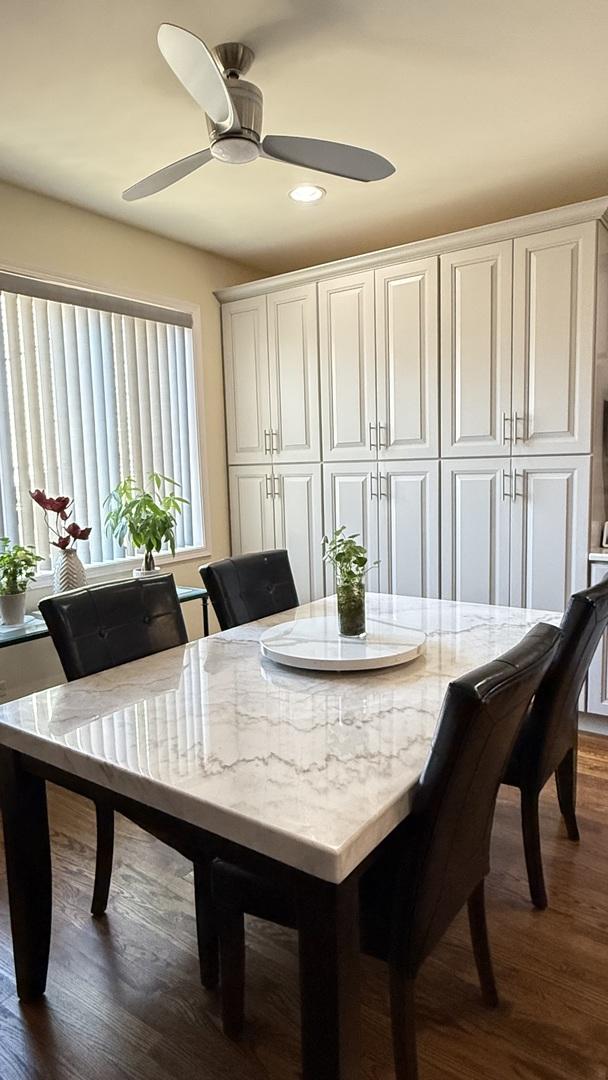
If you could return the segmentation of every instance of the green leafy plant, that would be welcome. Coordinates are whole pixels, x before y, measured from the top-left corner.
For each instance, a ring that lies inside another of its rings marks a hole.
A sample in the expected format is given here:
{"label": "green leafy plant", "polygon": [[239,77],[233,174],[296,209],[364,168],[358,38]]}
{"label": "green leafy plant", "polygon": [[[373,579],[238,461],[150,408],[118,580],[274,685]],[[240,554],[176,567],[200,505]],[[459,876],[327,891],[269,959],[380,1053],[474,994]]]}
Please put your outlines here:
{"label": "green leafy plant", "polygon": [[338,584],[345,587],[359,585],[369,571],[378,565],[378,561],[368,565],[368,557],[366,548],[356,542],[359,534],[345,535],[345,526],[341,526],[335,530],[331,538],[323,536],[323,560],[334,567]]}
{"label": "green leafy plant", "polygon": [[[145,550],[143,569],[154,570],[154,552],[160,552],[164,543],[168,544],[171,554],[175,555],[175,532],[177,525],[177,518],[188,501],[174,492],[180,486],[175,480],[153,471],[148,477],[149,490],[141,486],[130,476],[122,480],[103,503],[109,508],[105,520],[106,526],[121,547],[128,538],[136,548]],[[160,494],[164,485],[165,493]]]}
{"label": "green leafy plant", "polygon": [[14,595],[25,592],[30,581],[35,577],[38,563],[42,561],[42,557],[36,554],[33,548],[11,543],[8,537],[0,537],[0,595]]}

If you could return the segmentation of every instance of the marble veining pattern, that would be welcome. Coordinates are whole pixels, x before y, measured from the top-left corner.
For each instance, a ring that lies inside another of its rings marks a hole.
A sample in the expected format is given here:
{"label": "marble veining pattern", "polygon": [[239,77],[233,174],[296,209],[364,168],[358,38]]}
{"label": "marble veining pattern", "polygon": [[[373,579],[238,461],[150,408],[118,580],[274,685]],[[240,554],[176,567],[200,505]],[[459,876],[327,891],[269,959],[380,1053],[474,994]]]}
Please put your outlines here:
{"label": "marble veining pattern", "polygon": [[[428,754],[444,693],[450,679],[501,654],[540,620],[556,622],[555,613],[374,594],[367,594],[368,617],[425,633],[425,653],[406,666],[356,673],[330,673],[287,669],[261,657],[258,638],[267,627],[295,618],[292,611],[0,706],[0,742],[333,882],[342,880],[408,812],[411,795]],[[334,598],[302,606],[295,614],[303,618],[336,612]]]}

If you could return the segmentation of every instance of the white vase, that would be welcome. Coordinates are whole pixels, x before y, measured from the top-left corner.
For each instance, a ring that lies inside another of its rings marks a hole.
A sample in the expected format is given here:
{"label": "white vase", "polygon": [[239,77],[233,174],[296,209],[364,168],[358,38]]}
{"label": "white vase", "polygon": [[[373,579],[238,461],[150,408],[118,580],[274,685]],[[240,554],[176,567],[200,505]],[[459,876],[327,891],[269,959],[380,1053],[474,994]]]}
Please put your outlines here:
{"label": "white vase", "polygon": [[60,593],[86,586],[86,573],[82,563],[74,549],[59,550],[55,559],[53,572],[54,588],[54,593]]}
{"label": "white vase", "polygon": [[16,594],[8,594],[0,596],[0,624],[7,626],[20,626],[24,624],[25,620],[26,592],[24,591]]}

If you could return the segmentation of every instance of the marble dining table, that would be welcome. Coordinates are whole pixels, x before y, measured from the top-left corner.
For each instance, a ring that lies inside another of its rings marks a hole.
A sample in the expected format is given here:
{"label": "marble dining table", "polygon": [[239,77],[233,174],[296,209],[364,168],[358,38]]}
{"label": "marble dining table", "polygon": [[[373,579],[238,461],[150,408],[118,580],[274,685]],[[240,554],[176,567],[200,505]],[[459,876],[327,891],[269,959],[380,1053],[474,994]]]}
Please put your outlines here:
{"label": "marble dining table", "polygon": [[506,651],[540,620],[554,623],[561,617],[553,612],[369,593],[367,597],[368,618],[425,634],[424,652],[407,665],[357,672],[305,671],[284,667],[261,656],[259,638],[267,628],[287,620],[335,615],[335,597],[326,599],[67,684],[0,705],[0,775],[17,990],[24,1001],[43,995],[46,986],[51,917],[49,844],[45,788],[47,779],[92,797],[102,791],[120,813],[153,815],[158,836],[164,822],[188,829],[188,842],[245,864],[252,852],[267,859],[269,871],[295,889],[298,913],[302,1030],[302,1069],[305,1080],[355,1080],[359,1074],[358,881],[382,840],[409,814],[412,796],[431,747],[444,694],[450,680]]}

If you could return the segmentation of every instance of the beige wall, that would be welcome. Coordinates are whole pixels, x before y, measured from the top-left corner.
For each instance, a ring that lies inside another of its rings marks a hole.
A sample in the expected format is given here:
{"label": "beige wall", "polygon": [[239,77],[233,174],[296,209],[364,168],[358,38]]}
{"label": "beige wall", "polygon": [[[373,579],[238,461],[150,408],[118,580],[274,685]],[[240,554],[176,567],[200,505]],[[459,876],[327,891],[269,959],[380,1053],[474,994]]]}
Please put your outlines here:
{"label": "beige wall", "polygon": [[[209,495],[205,521],[210,530],[212,557],[218,557],[229,552],[229,524],[226,467],[219,307],[212,291],[260,276],[256,271],[239,264],[40,195],[0,182],[0,268],[25,270],[51,278],[68,279],[129,296],[181,301],[201,308],[201,354],[197,361],[203,365],[204,392],[203,413],[204,417]],[[0,682],[5,680],[10,697],[60,680],[60,670],[53,650],[46,641],[0,650]],[[178,584],[198,584],[197,561],[175,563],[175,576]],[[199,604],[185,606],[190,637],[201,634]]]}

